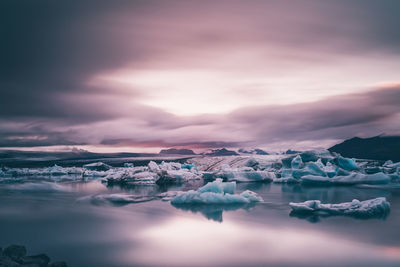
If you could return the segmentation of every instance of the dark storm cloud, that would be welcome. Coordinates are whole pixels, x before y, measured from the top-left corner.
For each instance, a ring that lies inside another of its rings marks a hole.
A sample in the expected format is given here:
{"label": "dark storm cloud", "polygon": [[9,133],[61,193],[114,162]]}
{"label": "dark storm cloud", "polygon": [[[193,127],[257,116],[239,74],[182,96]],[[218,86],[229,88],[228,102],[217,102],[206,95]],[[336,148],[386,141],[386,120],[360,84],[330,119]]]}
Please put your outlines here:
{"label": "dark storm cloud", "polygon": [[128,66],[135,69],[147,69],[165,67],[209,66],[218,63],[218,59],[203,56],[205,52],[217,50],[217,55],[242,51],[257,46],[286,47],[282,57],[293,59],[335,58],[338,54],[367,56],[376,52],[390,55],[400,53],[400,20],[398,14],[400,2],[395,0],[375,1],[148,1],[23,1],[16,0],[0,2],[0,146],[32,146],[99,143],[110,144],[111,140],[129,140],[134,134],[136,143],[151,142],[170,145],[229,146],[249,141],[259,145],[276,141],[345,138],[361,133],[368,134],[395,129],[393,118],[399,111],[399,88],[381,89],[364,94],[335,97],[313,103],[274,107],[250,107],[225,115],[180,116],[137,103],[142,93],[134,88],[128,92],[102,86],[89,85],[88,80],[95,75]]}
{"label": "dark storm cloud", "polygon": [[246,142],[228,142],[218,141],[198,142],[200,141],[194,142],[166,142],[162,140],[142,141],[137,141],[130,139],[106,139],[99,144],[103,145],[107,145],[131,147],[182,147],[180,148],[186,147],[194,149],[209,148],[219,148],[224,147],[229,148],[234,147],[238,147],[246,145]]}
{"label": "dark storm cloud", "polygon": [[0,147],[27,147],[44,146],[67,145],[79,145],[83,143],[74,142],[70,140],[70,135],[73,134],[69,131],[63,132],[58,132],[46,129],[42,127],[38,126],[34,126],[30,127],[29,126],[22,129],[3,131],[2,129],[0,132]]}
{"label": "dark storm cloud", "polygon": [[357,135],[368,136],[382,133],[388,130],[387,134],[400,128],[399,118],[400,114],[400,86],[396,85],[389,88],[377,88],[367,93],[353,94],[332,97],[316,102],[282,106],[274,106],[240,109],[230,114],[227,119],[227,124],[237,127],[251,129],[255,141],[259,143],[268,143],[287,140],[315,140],[348,138]]}

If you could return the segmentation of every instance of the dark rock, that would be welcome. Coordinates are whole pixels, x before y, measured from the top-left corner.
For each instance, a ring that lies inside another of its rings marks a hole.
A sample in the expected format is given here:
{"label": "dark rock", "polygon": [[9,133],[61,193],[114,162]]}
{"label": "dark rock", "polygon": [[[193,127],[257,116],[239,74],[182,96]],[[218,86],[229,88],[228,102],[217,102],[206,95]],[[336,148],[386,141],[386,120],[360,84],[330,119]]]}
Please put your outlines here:
{"label": "dark rock", "polygon": [[8,257],[12,260],[17,262],[21,260],[21,258],[25,256],[27,252],[25,247],[23,246],[15,245],[11,245],[4,249],[3,254],[4,255]]}
{"label": "dark rock", "polygon": [[45,254],[37,254],[39,255],[28,256],[22,257],[19,262],[20,263],[23,265],[42,267],[47,267],[48,263],[50,262],[50,258]]}

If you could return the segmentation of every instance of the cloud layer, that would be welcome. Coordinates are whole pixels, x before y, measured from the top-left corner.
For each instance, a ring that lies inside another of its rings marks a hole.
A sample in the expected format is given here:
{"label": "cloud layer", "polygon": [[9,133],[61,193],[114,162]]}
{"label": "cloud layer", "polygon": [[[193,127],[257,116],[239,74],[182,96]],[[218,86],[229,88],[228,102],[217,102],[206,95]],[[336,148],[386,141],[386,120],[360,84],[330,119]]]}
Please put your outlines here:
{"label": "cloud layer", "polygon": [[3,1],[0,5],[0,31],[3,37],[0,46],[0,147],[13,147],[80,145],[151,147],[181,146],[199,148],[224,146],[299,147],[323,145],[356,135],[367,136],[383,133],[398,134],[399,106],[400,33],[399,2],[394,0],[374,1],[119,1],[39,1],[34,3],[18,1]]}

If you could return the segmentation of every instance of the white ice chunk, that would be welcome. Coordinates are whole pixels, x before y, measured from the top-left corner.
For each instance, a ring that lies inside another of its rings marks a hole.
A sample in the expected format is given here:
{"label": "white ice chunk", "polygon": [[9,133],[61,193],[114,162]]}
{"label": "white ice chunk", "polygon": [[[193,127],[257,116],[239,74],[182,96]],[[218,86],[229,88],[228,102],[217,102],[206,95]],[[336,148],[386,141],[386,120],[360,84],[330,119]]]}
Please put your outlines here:
{"label": "white ice chunk", "polygon": [[313,184],[350,184],[348,185],[355,184],[385,184],[390,182],[391,178],[387,175],[381,172],[377,173],[368,175],[360,173],[352,173],[347,176],[337,176],[332,178],[312,175],[306,175],[301,178],[302,183]]}
{"label": "white ice chunk", "polygon": [[101,171],[106,171],[112,168],[111,167],[111,166],[102,162],[94,162],[96,163],[87,164],[83,165],[83,168],[90,170]]}
{"label": "white ice chunk", "polygon": [[197,175],[198,174],[188,171],[190,170],[185,169],[182,169],[178,170],[171,170],[167,171],[161,175],[164,178],[170,179],[170,181],[175,182],[182,182],[186,181],[195,180],[201,179],[201,176]]}
{"label": "white ice chunk", "polygon": [[276,177],[274,172],[264,171],[254,171],[252,168],[248,167],[244,167],[242,168],[237,168],[233,169],[229,168],[225,168],[215,174],[215,177],[221,178],[228,181],[243,182],[270,182]]}
{"label": "white ice chunk", "polygon": [[148,165],[149,170],[152,172],[156,172],[160,170],[160,169],[156,162],[152,161],[150,161]]}
{"label": "white ice chunk", "polygon": [[159,165],[157,166],[162,170],[167,170],[165,171],[172,170],[179,170],[183,167],[182,166],[179,162],[164,162],[164,161]]}
{"label": "white ice chunk", "polygon": [[400,162],[395,163],[387,164],[386,166],[384,165],[386,167],[396,169],[396,168],[400,168]]}
{"label": "white ice chunk", "polygon": [[337,204],[323,204],[318,200],[311,200],[300,203],[289,203],[290,207],[292,208],[293,212],[302,213],[316,213],[320,214],[343,215],[348,215],[364,217],[369,217],[387,214],[390,210],[390,205],[388,201],[383,197],[362,201],[355,199],[350,202],[341,203]]}
{"label": "white ice chunk", "polygon": [[258,202],[262,201],[262,198],[255,193],[249,190],[245,191],[240,194],[234,194],[235,188],[235,183],[223,183],[221,178],[216,180],[216,181],[208,183],[208,184],[198,189],[197,191],[191,190],[178,195],[171,200],[171,203],[176,205],[191,204],[214,204],[218,205],[235,204],[244,204]]}

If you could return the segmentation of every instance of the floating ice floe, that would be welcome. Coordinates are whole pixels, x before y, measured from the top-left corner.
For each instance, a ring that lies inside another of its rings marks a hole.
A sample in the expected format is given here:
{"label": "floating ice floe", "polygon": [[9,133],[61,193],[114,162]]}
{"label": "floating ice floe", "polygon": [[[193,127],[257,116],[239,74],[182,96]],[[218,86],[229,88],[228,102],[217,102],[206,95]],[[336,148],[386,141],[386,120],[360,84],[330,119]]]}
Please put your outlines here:
{"label": "floating ice floe", "polygon": [[263,201],[263,199],[254,192],[247,190],[239,194],[235,194],[236,186],[236,182],[223,182],[222,179],[217,179],[213,182],[210,182],[205,185],[197,190],[191,190],[180,194],[175,197],[171,200],[171,204],[175,205],[196,204],[215,204],[219,205],[234,204],[242,204],[251,203]]}
{"label": "floating ice floe", "polygon": [[84,171],[82,168],[74,167],[62,167],[57,165],[53,165],[55,166],[44,168],[4,168],[0,173],[0,178],[6,179],[10,178],[27,177],[45,177],[49,179],[57,181],[65,179],[68,180],[72,180],[81,179]]}
{"label": "floating ice floe", "polygon": [[352,173],[346,176],[336,176],[331,178],[327,177],[308,175],[301,177],[301,182],[304,184],[341,184],[345,185],[362,184],[386,184],[390,182],[391,178],[387,175],[381,172],[369,175],[358,173]]}
{"label": "floating ice floe", "polygon": [[341,203],[337,204],[323,204],[318,200],[311,200],[300,203],[289,203],[291,208],[294,213],[310,213],[320,215],[346,215],[358,217],[376,217],[383,216],[387,215],[390,211],[390,205],[388,201],[383,197],[362,201],[355,199],[350,202]]}
{"label": "floating ice floe", "polygon": [[294,183],[315,184],[323,185],[334,184],[350,185],[357,184],[386,184],[392,182],[400,181],[400,169],[397,169],[397,165],[390,161],[383,164],[376,161],[365,161],[346,158],[336,154],[330,154],[329,151],[322,150],[320,151],[310,151],[304,152],[282,159],[282,168],[276,170],[277,177],[272,181],[275,183]]}

